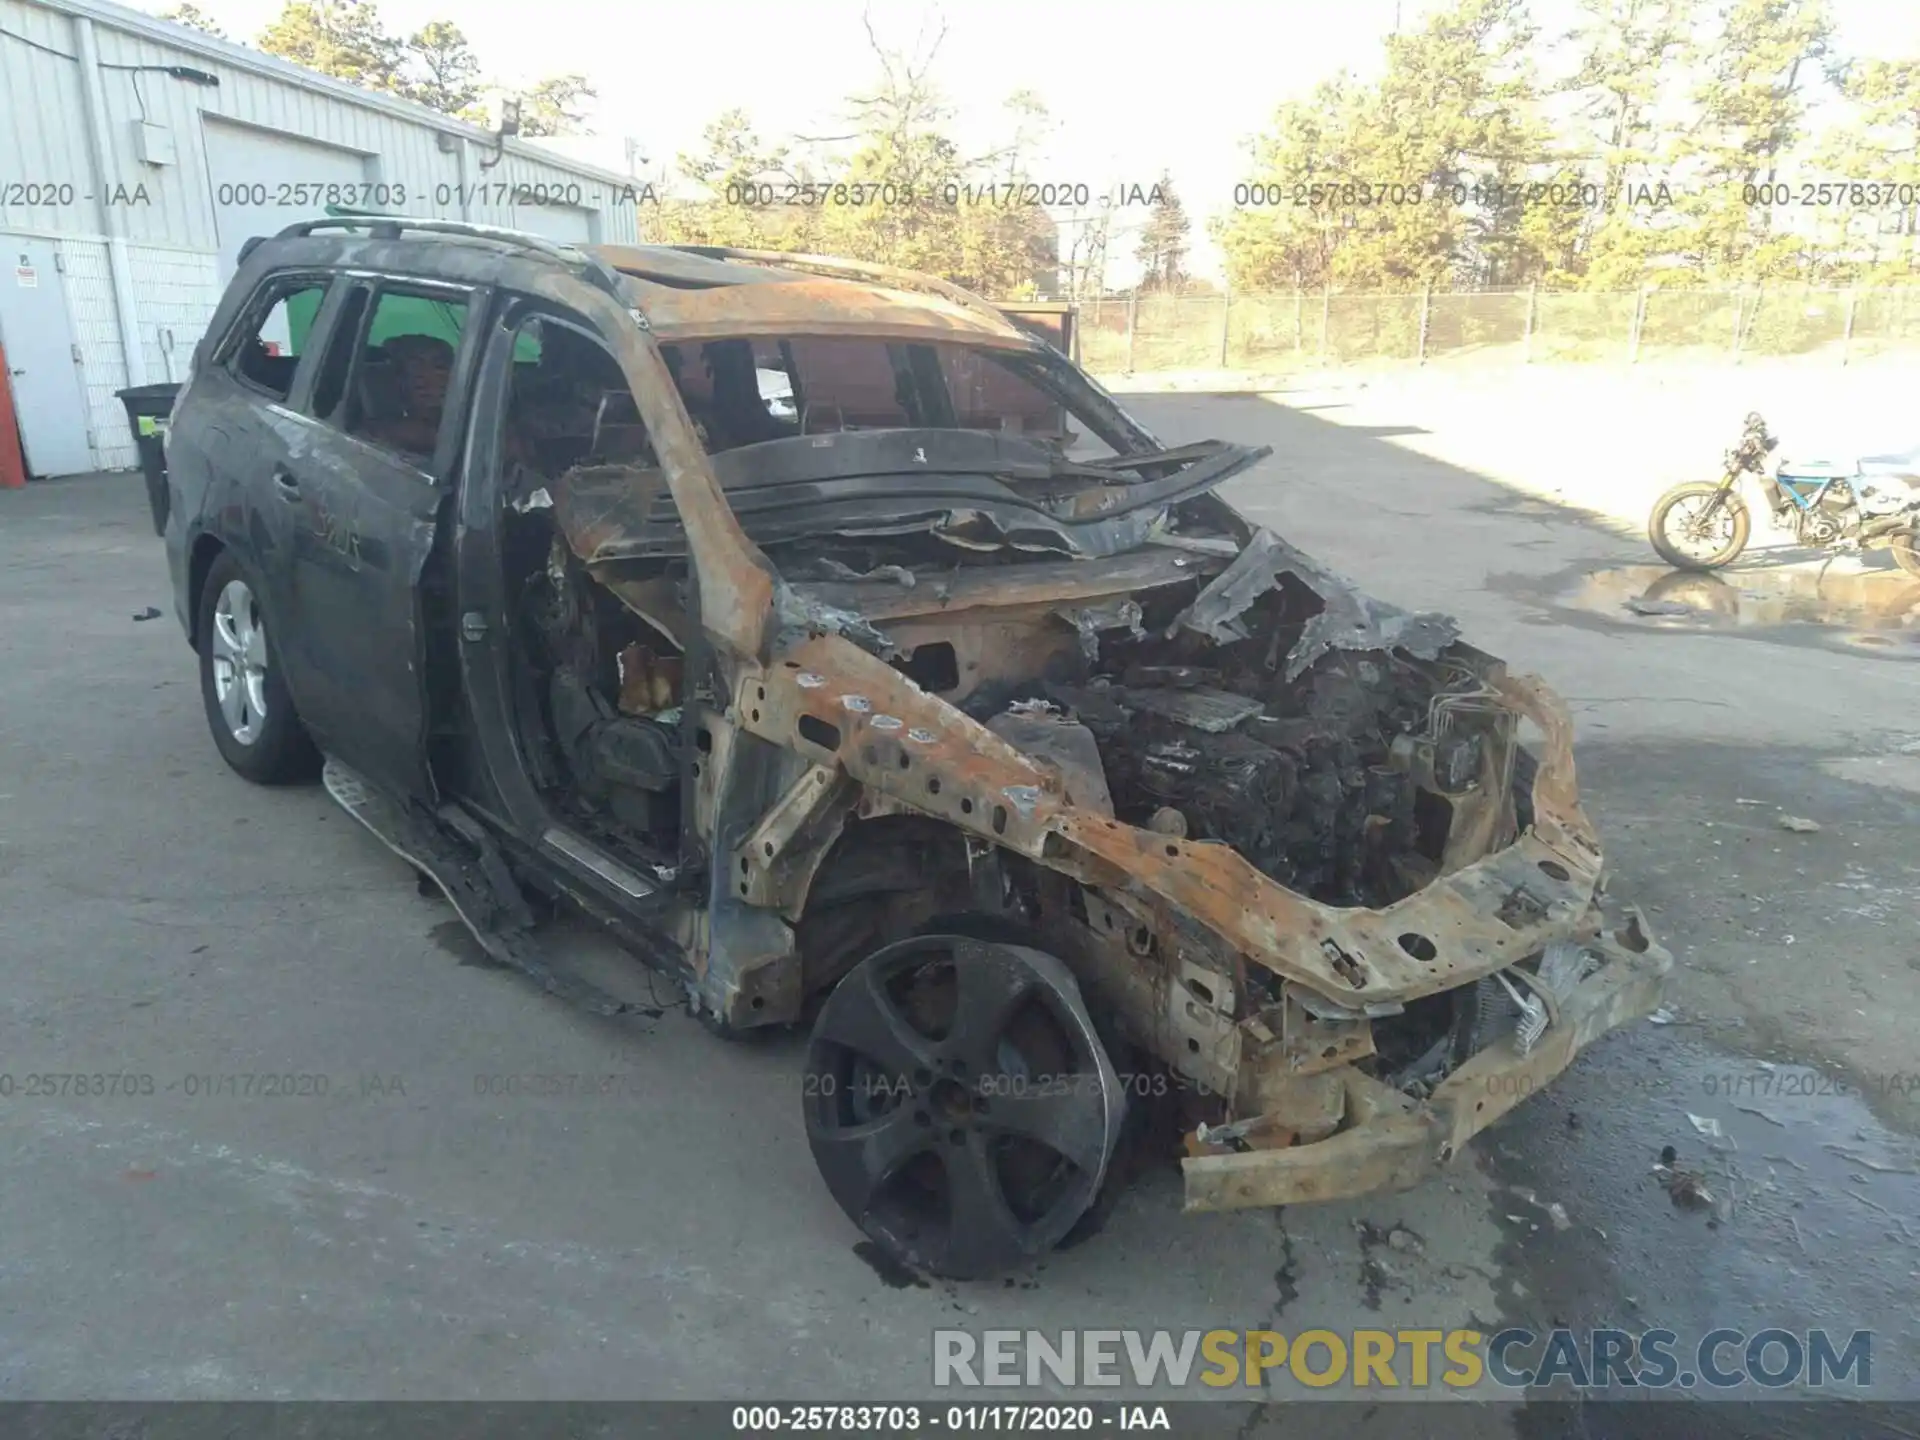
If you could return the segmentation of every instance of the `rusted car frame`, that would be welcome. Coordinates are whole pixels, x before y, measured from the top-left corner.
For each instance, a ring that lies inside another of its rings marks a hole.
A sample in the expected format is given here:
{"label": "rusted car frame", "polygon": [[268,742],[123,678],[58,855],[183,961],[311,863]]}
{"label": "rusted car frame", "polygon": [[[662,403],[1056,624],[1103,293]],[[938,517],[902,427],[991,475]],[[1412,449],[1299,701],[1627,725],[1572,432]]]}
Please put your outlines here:
{"label": "rusted car frame", "polygon": [[[840,829],[835,817],[883,808],[919,812],[1094,889],[1151,928],[1155,945],[1177,954],[1181,936],[1166,920],[1173,909],[1200,922],[1237,955],[1350,1008],[1408,1000],[1474,982],[1554,942],[1583,937],[1605,945],[1607,976],[1562,1002],[1550,1042],[1523,1055],[1514,1044],[1476,1056],[1422,1107],[1351,1069],[1353,1039],[1340,1051],[1338,1080],[1348,1109],[1370,1117],[1319,1143],[1187,1159],[1189,1208],[1288,1203],[1416,1183],[1470,1137],[1566,1065],[1591,1038],[1655,1007],[1669,958],[1638,923],[1602,938],[1593,911],[1603,857],[1592,825],[1577,799],[1570,720],[1562,703],[1537,679],[1492,676],[1503,703],[1538,726],[1544,738],[1532,787],[1532,825],[1505,847],[1381,911],[1334,909],[1285,890],[1224,846],[1183,844],[1070,804],[1059,770],[1045,768],[839,635],[818,635],[748,653],[780,614],[853,597],[805,597],[776,578],[761,599],[766,565],[735,526],[697,535],[699,573],[726,576],[718,590],[755,597],[757,626],[734,607],[725,612],[736,703],[713,720],[722,732],[743,731],[812,762],[736,849],[731,879],[745,903],[796,917],[805,911],[806,885]],[[1258,1017],[1218,1033],[1241,1043],[1240,1057],[1212,1067],[1225,1094],[1285,1092],[1289,1078],[1335,1075],[1324,1047],[1309,1056]],[[695,442],[675,447],[687,469],[674,492],[682,512],[723,502]],[[650,377],[651,335],[638,329],[629,337],[636,386]],[[1070,577],[1034,577],[1044,600],[1078,599]],[[902,620],[904,596],[872,619]],[[965,599],[941,608],[949,624],[966,614]],[[875,276],[876,267],[839,264],[836,273]],[[739,257],[793,265],[795,257],[756,253]],[[1279,1114],[1279,1127],[1300,1134],[1295,1115]],[[713,995],[722,1014],[738,1007]]]}
{"label": "rusted car frame", "polygon": [[[760,252],[502,244],[434,261],[502,297],[462,369],[475,398],[451,500],[421,536],[416,586],[443,569],[465,633],[456,640],[421,610],[406,643],[457,651],[458,714],[428,697],[429,725],[468,732],[478,789],[432,781],[381,818],[348,779],[357,814],[446,888],[484,944],[561,990],[554,968],[531,956],[515,885],[564,891],[682,981],[692,1008],[720,1030],[804,1021],[825,995],[809,1066],[900,1083],[902,1099],[809,1105],[810,1134],[829,1186],[852,1216],[903,1258],[954,1274],[982,1273],[1055,1244],[1102,1189],[1137,1066],[1178,1082],[1188,1209],[1281,1204],[1416,1184],[1601,1034],[1654,1008],[1670,959],[1636,914],[1603,919],[1603,853],[1578,797],[1568,711],[1544,684],[1461,642],[1450,620],[1378,604],[1218,499],[1214,488],[1264,454],[1224,445],[1165,448],[1066,359],[963,290],[889,267]],[[487,397],[503,395],[517,317],[542,304],[569,315],[617,364],[650,444],[646,462],[576,466],[546,490],[554,571],[595,587],[674,654],[631,643],[620,652],[620,690],[671,698],[681,766],[677,848],[650,865],[614,861],[554,819],[513,721],[520,673],[502,567],[504,437]],[[860,467],[942,472],[943,538],[998,563],[790,576],[767,553],[782,529],[744,499],[809,475],[799,441],[710,454],[667,350],[796,336],[959,346],[997,357],[1115,452],[1092,462],[913,430],[903,460],[884,459],[886,437],[822,433],[810,445],[831,452],[811,506],[889,535],[913,528],[915,491],[861,481]],[[930,1135],[944,1145],[949,1230],[969,1204],[994,1210],[1003,1235],[972,1249],[871,1208],[894,1159],[921,1164]],[[1278,786],[1319,828],[1275,838],[1257,861],[1217,832],[1238,786]],[[1053,1008],[1013,1074],[961,1033],[976,999],[1002,1023],[1035,992]],[[961,1188],[967,1155],[1005,1182],[1007,1136],[1052,1150],[1019,1217]],[[344,243],[332,263],[378,269],[421,264],[419,242],[380,232]],[[169,530],[185,612],[214,531]],[[944,1019],[917,1030],[896,976],[944,987]],[[1146,770],[1178,787],[1214,764],[1209,802],[1150,804]],[[916,655],[950,654],[955,678],[937,693],[913,679]],[[304,235],[275,253],[294,266],[324,251]],[[1043,1095],[1051,1066],[1075,1084]]]}

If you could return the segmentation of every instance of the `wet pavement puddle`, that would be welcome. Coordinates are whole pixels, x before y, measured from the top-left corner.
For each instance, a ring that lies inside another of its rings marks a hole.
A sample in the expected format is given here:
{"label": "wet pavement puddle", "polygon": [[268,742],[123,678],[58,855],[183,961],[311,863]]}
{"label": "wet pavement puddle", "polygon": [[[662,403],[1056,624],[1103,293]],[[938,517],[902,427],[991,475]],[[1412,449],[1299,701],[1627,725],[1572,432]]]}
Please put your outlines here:
{"label": "wet pavement puddle", "polygon": [[1573,617],[1595,617],[1615,625],[1679,633],[1726,634],[1781,643],[1814,644],[1881,658],[1920,660],[1920,580],[1897,570],[1860,570],[1813,566],[1748,565],[1714,573],[1689,573],[1647,564],[1606,567],[1550,577],[1493,577],[1489,583],[1496,589]]}
{"label": "wet pavement puddle", "polygon": [[1920,1324],[1912,1300],[1920,1290],[1920,1143],[1878,1118],[1875,1092],[1920,1093],[1920,1067],[1884,1075],[1851,1076],[1727,1053],[1694,1033],[1695,1024],[1680,1018],[1668,1026],[1644,1026],[1597,1047],[1543,1096],[1519,1110],[1481,1142],[1501,1190],[1494,1200],[1506,1235],[1500,1256],[1508,1281],[1502,1309],[1512,1323],[1669,1327],[1693,1337],[1725,1325],[1752,1333],[1769,1326],[1873,1331],[1874,1399],[1920,1399]]}

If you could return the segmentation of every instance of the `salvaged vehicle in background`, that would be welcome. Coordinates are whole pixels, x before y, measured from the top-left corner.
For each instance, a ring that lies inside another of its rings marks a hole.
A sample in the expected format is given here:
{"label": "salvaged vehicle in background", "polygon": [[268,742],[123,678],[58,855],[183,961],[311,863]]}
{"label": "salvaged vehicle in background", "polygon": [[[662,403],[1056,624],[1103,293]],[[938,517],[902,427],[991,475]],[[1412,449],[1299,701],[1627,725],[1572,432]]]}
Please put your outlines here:
{"label": "salvaged vehicle in background", "polygon": [[1920,577],[1920,445],[1903,452],[1839,460],[1779,460],[1768,470],[1767,459],[1779,444],[1757,412],[1747,416],[1739,442],[1727,452],[1719,482],[1689,482],[1669,489],[1656,502],[1649,519],[1649,540],[1662,558],[1678,569],[1703,573],[1733,563],[1745,549],[1751,532],[1751,511],[1739,488],[1744,477],[1752,476],[1763,491],[1772,525],[1807,547],[1844,552],[1886,547],[1900,570]]}
{"label": "salvaged vehicle in background", "polygon": [[1634,915],[1602,923],[1600,846],[1577,798],[1568,713],[1547,688],[1460,640],[1450,619],[1380,605],[1223,502],[1216,489],[1268,453],[1220,441],[1164,447],[1056,350],[940,280],[812,257],[673,248],[577,249],[446,221],[310,221],[250,249],[197,355],[170,432],[168,553],[216,745],[243,776],[277,782],[323,767],[333,797],[443,890],[489,953],[582,1005],[619,1013],[536,921],[552,901],[577,905],[682,986],[692,1011],[720,1032],[811,1022],[801,1094],[811,1148],[834,1199],[894,1257],[954,1277],[1025,1263],[1098,1219],[1125,1121],[1159,1094],[1180,1100],[1188,1208],[1275,1205],[1415,1184],[1607,1030],[1653,1008],[1670,959]]}

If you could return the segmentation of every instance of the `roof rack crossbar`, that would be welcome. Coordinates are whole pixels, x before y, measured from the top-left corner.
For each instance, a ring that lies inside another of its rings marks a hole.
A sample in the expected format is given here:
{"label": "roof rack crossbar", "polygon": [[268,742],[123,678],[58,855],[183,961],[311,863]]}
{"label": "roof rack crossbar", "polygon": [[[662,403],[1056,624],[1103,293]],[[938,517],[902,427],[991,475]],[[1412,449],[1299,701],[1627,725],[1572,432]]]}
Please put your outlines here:
{"label": "roof rack crossbar", "polygon": [[667,247],[707,258],[739,260],[840,277],[882,281],[899,288],[927,291],[1002,324],[1010,323],[1004,313],[979,296],[937,277],[897,266],[807,254],[723,246],[683,245]]}

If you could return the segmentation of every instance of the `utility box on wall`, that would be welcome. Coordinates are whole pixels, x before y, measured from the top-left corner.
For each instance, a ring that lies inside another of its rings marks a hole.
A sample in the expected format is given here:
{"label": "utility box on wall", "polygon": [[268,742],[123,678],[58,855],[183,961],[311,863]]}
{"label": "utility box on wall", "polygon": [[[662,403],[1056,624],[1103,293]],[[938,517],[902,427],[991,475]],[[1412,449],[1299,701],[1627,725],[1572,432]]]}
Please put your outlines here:
{"label": "utility box on wall", "polygon": [[174,132],[168,126],[142,121],[133,121],[132,125],[135,157],[143,163],[157,167],[178,163]]}

